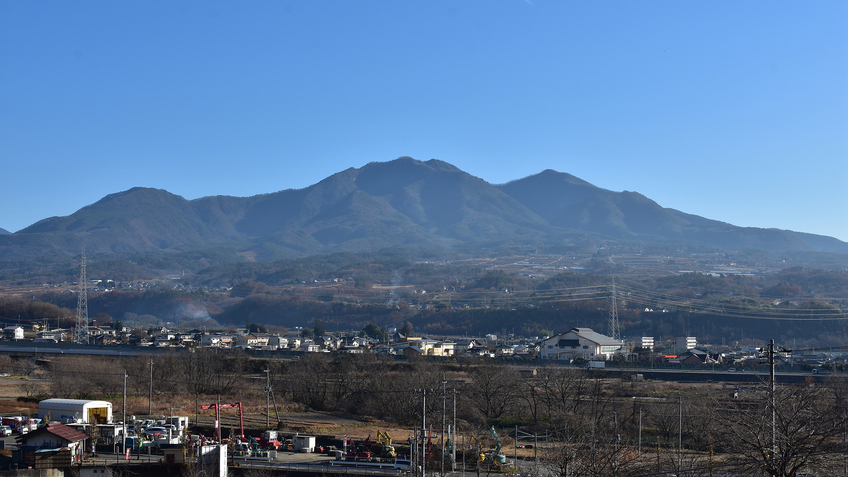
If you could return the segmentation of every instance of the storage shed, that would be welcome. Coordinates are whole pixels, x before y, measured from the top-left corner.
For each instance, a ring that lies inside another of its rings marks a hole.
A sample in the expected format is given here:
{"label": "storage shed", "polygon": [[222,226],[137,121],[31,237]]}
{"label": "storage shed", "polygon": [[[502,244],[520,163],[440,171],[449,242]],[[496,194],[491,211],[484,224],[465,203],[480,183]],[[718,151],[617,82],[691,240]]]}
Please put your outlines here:
{"label": "storage shed", "polygon": [[315,451],[316,439],[314,436],[295,435],[292,439],[295,452],[312,453]]}
{"label": "storage shed", "polygon": [[44,400],[39,402],[39,417],[48,422],[48,416],[50,421],[58,421],[64,423],[112,423],[112,404],[106,401],[92,400],[80,400],[55,398]]}

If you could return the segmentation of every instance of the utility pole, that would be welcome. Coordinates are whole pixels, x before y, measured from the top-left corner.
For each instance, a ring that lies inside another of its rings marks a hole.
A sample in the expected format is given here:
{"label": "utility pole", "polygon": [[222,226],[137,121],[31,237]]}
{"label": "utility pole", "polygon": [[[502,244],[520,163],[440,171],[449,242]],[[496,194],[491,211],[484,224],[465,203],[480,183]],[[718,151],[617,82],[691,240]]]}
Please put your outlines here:
{"label": "utility pole", "polygon": [[639,414],[639,423],[638,444],[638,454],[642,455],[641,454],[642,431],[642,410],[640,405]]}
{"label": "utility pole", "polygon": [[128,375],[126,369],[124,369],[123,397],[123,423],[122,436],[123,444],[122,448],[125,455],[126,453],[126,440],[127,428],[126,407],[126,403],[127,383],[127,379]]}
{"label": "utility pole", "polygon": [[265,390],[266,396],[266,428],[270,428],[270,369],[266,367],[265,373],[266,371],[266,386]]}
{"label": "utility pole", "polygon": [[618,427],[617,416],[617,411],[614,411],[614,433],[613,437],[614,441],[613,469],[614,475],[617,474],[616,469],[617,469],[618,451],[618,432],[617,425]]}
{"label": "utility pole", "polygon": [[682,397],[679,391],[678,393],[679,399],[679,417],[678,440],[678,474],[682,467]]}
{"label": "utility pole", "polygon": [[152,413],[152,394],[153,372],[153,359],[151,356],[150,361],[150,369],[149,392],[149,397],[148,418]]}
{"label": "utility pole", "polygon": [[775,406],[775,371],[774,348],[774,339],[771,339],[769,344],[768,353],[768,358],[770,374],[769,389],[769,405],[771,413],[771,439],[772,459],[776,458],[776,429]]}
{"label": "utility pole", "polygon": [[[775,346],[774,339],[771,339],[767,349],[760,349],[765,352],[769,368],[769,408],[771,415],[771,460],[777,459],[776,428],[776,419],[775,398],[776,392],[775,388],[776,384],[775,373]],[[780,352],[791,352],[791,350],[780,348]]]}
{"label": "utility pole", "polygon": [[457,392],[455,388],[452,393],[453,395],[453,421],[451,443],[451,468],[452,472],[455,471],[456,458],[455,458],[457,441],[456,438],[456,396]]}
{"label": "utility pole", "polygon": [[427,389],[421,389],[422,395],[422,422],[421,445],[420,459],[421,463],[421,470],[422,476],[426,475],[426,397]]}
{"label": "utility pole", "polygon": [[443,475],[444,471],[445,439],[446,413],[446,387],[447,381],[443,373],[443,379],[442,383],[443,387],[443,391],[442,395],[443,399],[442,420],[442,427],[440,439],[441,439],[441,446],[440,444],[441,452],[441,458],[440,475]]}

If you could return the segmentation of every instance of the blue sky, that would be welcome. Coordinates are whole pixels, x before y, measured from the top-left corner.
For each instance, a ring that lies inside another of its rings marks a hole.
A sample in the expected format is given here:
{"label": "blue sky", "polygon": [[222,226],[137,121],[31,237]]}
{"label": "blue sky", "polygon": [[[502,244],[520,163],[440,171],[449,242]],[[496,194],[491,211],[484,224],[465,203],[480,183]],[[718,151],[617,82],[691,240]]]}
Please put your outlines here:
{"label": "blue sky", "polygon": [[109,194],[138,186],[161,188],[190,199],[211,195],[245,196],[307,186],[344,169],[408,155],[420,160],[441,159],[493,184],[503,183],[550,169],[571,173],[604,189],[638,191],[662,205],[736,225],[794,230],[848,238],[848,1],[628,2],[458,0],[454,1],[50,2],[0,1],[0,227],[15,232],[45,217],[67,215]]}

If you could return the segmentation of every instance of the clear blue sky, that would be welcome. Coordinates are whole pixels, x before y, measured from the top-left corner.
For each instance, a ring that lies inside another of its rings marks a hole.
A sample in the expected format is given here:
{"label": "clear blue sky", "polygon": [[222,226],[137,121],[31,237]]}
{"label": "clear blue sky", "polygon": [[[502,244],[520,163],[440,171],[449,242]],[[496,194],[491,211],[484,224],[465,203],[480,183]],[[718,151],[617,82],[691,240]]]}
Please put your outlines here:
{"label": "clear blue sky", "polygon": [[45,217],[67,215],[109,194],[138,186],[161,188],[190,199],[211,195],[246,196],[308,186],[341,170],[407,155],[422,160],[439,158],[491,183],[502,183],[550,169],[571,173],[604,189],[638,191],[662,205],[741,226],[770,227],[829,235],[848,241],[848,2],[844,1],[603,1],[527,0],[383,1],[117,2],[0,0],[0,227],[15,232]]}

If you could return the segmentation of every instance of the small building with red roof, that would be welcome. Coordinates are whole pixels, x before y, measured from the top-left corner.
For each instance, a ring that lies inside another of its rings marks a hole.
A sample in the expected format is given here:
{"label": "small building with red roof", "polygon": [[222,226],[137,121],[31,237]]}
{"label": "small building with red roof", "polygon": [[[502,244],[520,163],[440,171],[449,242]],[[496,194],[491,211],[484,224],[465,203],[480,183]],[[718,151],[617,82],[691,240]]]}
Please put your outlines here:
{"label": "small building with red roof", "polygon": [[[47,456],[51,455],[49,467],[59,467],[68,466],[81,459],[84,451],[84,445],[88,435],[58,422],[52,422],[47,425],[29,433],[17,437],[21,456],[21,464],[38,467],[38,461],[43,460],[47,463]],[[63,456],[60,463],[56,461],[55,456]]]}

